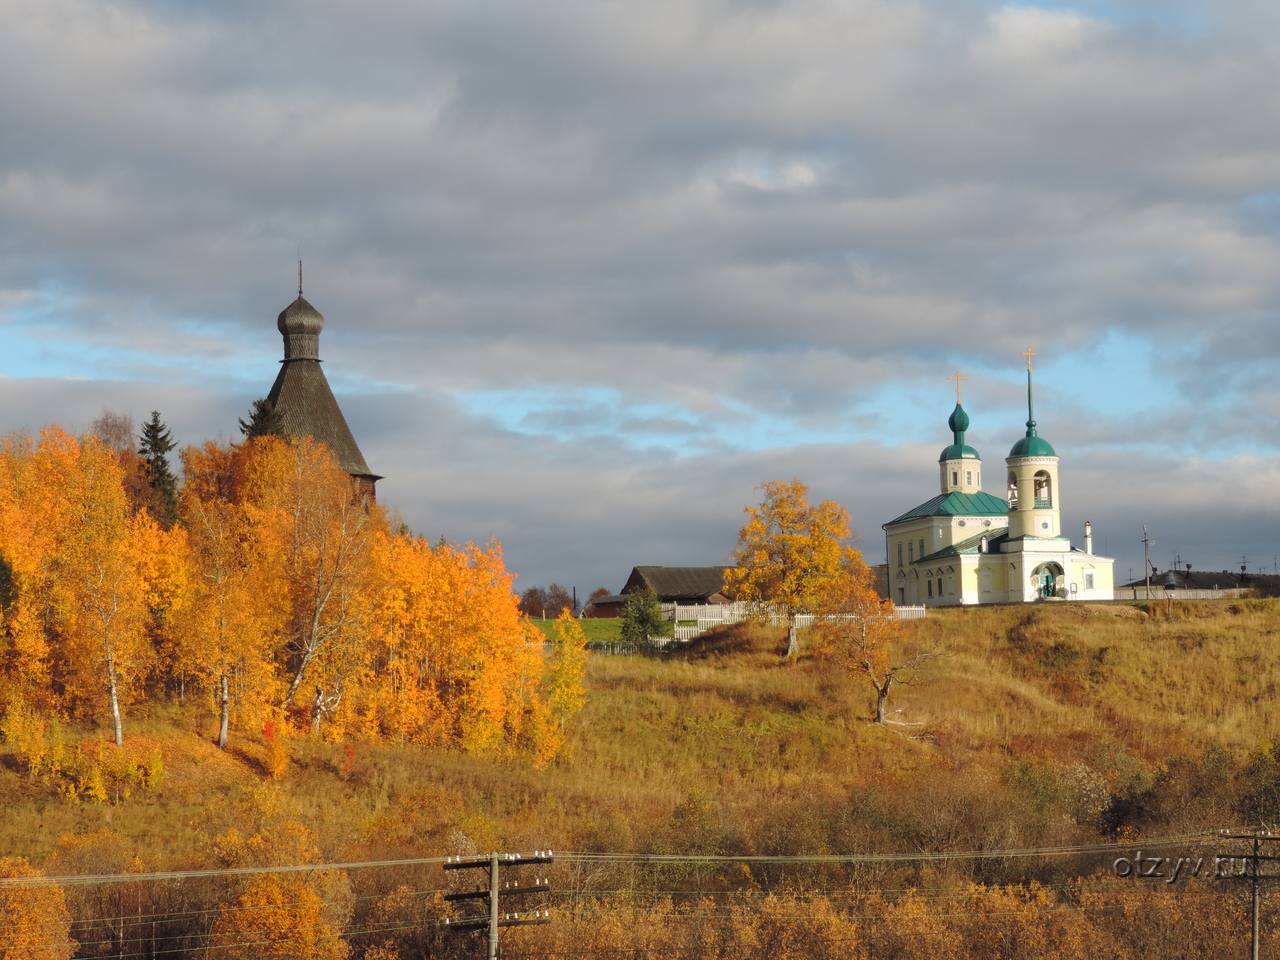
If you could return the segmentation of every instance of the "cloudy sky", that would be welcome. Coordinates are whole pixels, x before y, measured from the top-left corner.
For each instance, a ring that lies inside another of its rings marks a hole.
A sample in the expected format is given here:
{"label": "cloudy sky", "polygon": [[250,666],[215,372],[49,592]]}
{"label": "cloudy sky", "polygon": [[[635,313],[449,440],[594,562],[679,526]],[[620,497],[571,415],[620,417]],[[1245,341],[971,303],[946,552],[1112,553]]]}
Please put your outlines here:
{"label": "cloudy sky", "polygon": [[293,299],[300,251],[307,297],[325,316],[324,367],[388,502],[420,533],[463,541],[499,537],[520,583],[620,588],[632,565],[722,563],[759,482],[795,476],[850,508],[869,561],[885,559],[880,524],[935,493],[955,370],[964,372],[971,443],[996,464],[1024,429],[1026,347],[1035,349],[1039,431],[1058,448],[1066,529],[1091,521],[1120,578],[1140,575],[1144,522],[1161,568],[1177,557],[1204,569],[1276,567],[1280,326],[1280,6],[1261,0],[1180,0],[1004,4],[982,0],[306,0],[0,0],[0,431],[58,422],[79,431],[106,407],[142,418],[157,408],[183,443],[235,436],[236,418],[269,389],[282,351],[274,317]]}

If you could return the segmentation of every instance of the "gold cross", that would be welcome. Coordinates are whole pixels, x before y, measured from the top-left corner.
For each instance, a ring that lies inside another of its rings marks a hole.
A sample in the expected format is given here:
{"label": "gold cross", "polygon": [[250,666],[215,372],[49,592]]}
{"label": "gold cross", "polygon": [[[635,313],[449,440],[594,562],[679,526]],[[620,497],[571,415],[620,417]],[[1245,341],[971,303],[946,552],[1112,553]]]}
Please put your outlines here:
{"label": "gold cross", "polygon": [[1031,351],[1030,347],[1022,354],[1027,357],[1027,367],[1029,373],[1032,369],[1032,357],[1036,356],[1037,354]]}
{"label": "gold cross", "polygon": [[946,378],[947,379],[956,381],[957,404],[960,404],[961,394],[961,382],[970,379],[961,376],[960,371],[957,370],[955,376]]}

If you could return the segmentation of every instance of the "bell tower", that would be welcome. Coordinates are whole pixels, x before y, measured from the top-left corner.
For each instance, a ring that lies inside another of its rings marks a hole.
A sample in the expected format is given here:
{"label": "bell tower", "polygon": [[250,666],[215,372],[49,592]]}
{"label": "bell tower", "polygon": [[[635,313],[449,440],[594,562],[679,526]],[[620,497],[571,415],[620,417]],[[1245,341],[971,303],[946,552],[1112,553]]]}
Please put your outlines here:
{"label": "bell tower", "polygon": [[1025,436],[1014,444],[1006,460],[1008,476],[1009,538],[1031,537],[1054,538],[1062,537],[1058,475],[1059,459],[1051,445],[1037,434],[1033,407],[1032,359],[1035,355],[1029,348],[1023,355],[1027,357],[1028,417]]}

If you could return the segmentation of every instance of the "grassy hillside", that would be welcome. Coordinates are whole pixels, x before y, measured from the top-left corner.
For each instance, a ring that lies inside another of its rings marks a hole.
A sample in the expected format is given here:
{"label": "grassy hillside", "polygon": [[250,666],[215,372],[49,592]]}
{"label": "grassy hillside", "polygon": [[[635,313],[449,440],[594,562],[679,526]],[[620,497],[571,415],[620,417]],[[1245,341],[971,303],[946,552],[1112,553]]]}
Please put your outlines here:
{"label": "grassy hillside", "polygon": [[[1073,804],[1063,783],[1048,792],[1030,781],[1080,776],[1107,790],[1110,820],[1059,828],[1096,836],[1143,819],[1131,803],[1123,814],[1114,802],[1152,787],[1175,759],[1200,764],[1208,754],[1231,771],[1233,789],[1243,789],[1243,769],[1267,760],[1280,728],[1272,655],[1280,628],[1280,602],[1244,601],[1229,604],[1087,605],[949,610],[909,623],[905,649],[940,648],[921,685],[895,688],[890,705],[909,726],[888,729],[869,724],[871,690],[829,660],[783,661],[781,631],[744,625],[707,634],[678,657],[589,656],[587,682],[590,702],[576,722],[565,753],[550,771],[449,751],[292,741],[293,762],[277,786],[289,802],[335,806],[367,815],[428,782],[455,792],[499,843],[533,842],[583,849],[641,849],[678,806],[702,792],[733,822],[743,849],[776,842],[755,829],[787,807],[809,809],[862,792],[896,798],[921,790],[1004,794],[1012,802]],[[226,754],[211,746],[212,708],[189,700],[156,707],[136,722],[132,751],[160,750],[166,771],[160,789],[118,804],[63,800],[0,752],[0,793],[11,815],[0,821],[0,840],[9,852],[40,859],[62,832],[108,827],[138,838],[193,829],[194,811],[206,798],[261,788],[264,748],[257,732],[242,732]],[[1201,803],[1176,825],[1219,824]],[[166,864],[180,853],[151,854]]]}
{"label": "grassy hillside", "polygon": [[[345,861],[504,849],[547,848],[627,854],[681,853],[730,855],[900,853],[1043,847],[1177,834],[1280,818],[1280,770],[1272,751],[1280,735],[1273,656],[1280,627],[1280,600],[1138,605],[1057,605],[947,610],[908,624],[903,650],[939,649],[923,684],[895,689],[890,705],[907,727],[870,725],[871,690],[832,660],[782,661],[783,633],[745,624],[708,634],[675,657],[589,656],[587,682],[590,702],[573,726],[566,751],[551,769],[453,752],[293,741],[285,775],[269,783],[261,737],[243,732],[227,754],[209,744],[213,713],[210,705],[169,703],[142,719],[136,749],[162,757],[163,780],[110,803],[63,799],[0,752],[1,851],[56,866],[70,862],[66,836],[111,831],[73,848],[84,872],[104,872],[126,850],[150,870],[227,863],[227,834],[274,836],[292,822],[306,826],[319,858]],[[756,891],[952,889],[956,884],[1042,882],[1060,899],[1075,876],[1098,866],[1090,860],[1030,859],[844,866],[762,864],[709,867],[610,865],[560,875],[559,886],[583,891]],[[368,897],[386,893],[366,876]]]}

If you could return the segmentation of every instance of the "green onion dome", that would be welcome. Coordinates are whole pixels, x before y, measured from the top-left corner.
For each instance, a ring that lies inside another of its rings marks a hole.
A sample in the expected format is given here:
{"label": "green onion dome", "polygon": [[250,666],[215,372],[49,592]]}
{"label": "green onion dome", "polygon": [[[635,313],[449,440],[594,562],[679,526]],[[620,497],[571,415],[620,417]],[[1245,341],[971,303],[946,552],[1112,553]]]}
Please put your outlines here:
{"label": "green onion dome", "polygon": [[960,459],[981,460],[980,455],[975,449],[965,444],[965,433],[970,423],[969,417],[958,401],[948,421],[948,425],[953,433],[953,443],[944,449],[939,458],[940,462]]}

